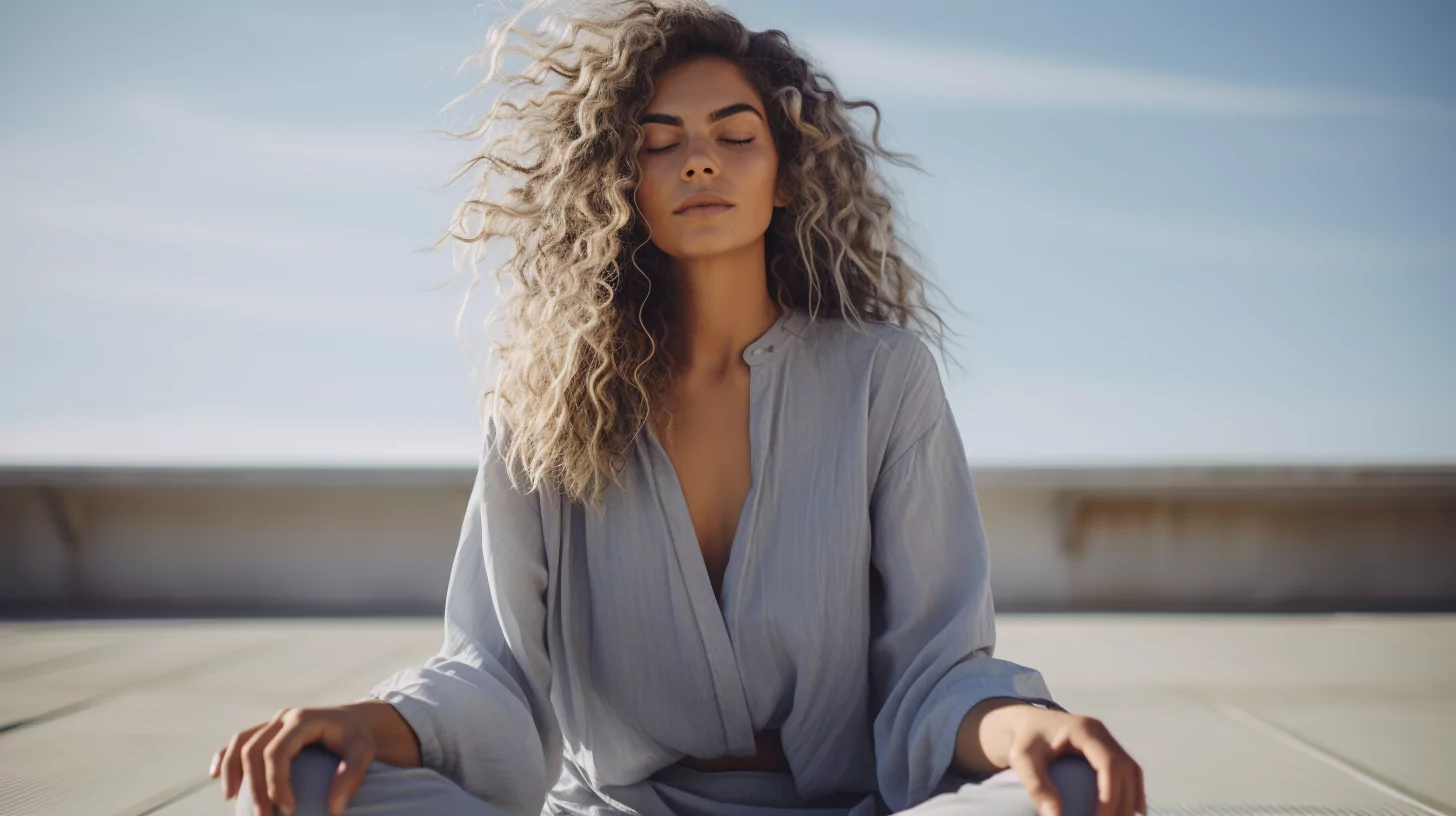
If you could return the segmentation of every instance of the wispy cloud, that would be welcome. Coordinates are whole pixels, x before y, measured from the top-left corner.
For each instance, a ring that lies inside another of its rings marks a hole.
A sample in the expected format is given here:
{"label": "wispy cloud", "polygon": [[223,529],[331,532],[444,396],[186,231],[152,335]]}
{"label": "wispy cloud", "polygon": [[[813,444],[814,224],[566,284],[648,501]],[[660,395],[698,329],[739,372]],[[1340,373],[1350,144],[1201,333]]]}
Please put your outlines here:
{"label": "wispy cloud", "polygon": [[1084,205],[1074,211],[1041,211],[1046,223],[1078,232],[1094,239],[1140,251],[1147,250],[1189,259],[1216,260],[1242,266],[1255,266],[1272,270],[1336,272],[1381,276],[1393,270],[1416,268],[1447,268],[1456,263],[1456,242],[1397,241],[1383,236],[1363,236],[1356,234],[1306,234],[1286,228],[1269,228],[1247,223],[1219,223],[1208,220],[1188,220],[1165,215],[1121,212]]}
{"label": "wispy cloud", "polygon": [[1456,124],[1456,107],[1443,102],[1260,84],[1250,84],[1111,66],[1092,62],[1060,60],[979,49],[940,49],[851,33],[810,33],[802,38],[848,95],[875,94],[953,105],[1054,109],[1144,111],[1246,117],[1340,116],[1413,119]]}
{"label": "wispy cloud", "polygon": [[1001,222],[1076,235],[1127,249],[1140,255],[1149,252],[1195,261],[1216,261],[1241,266],[1257,266],[1279,273],[1312,271],[1331,274],[1384,275],[1393,270],[1447,268],[1456,265],[1456,242],[1447,238],[1405,238],[1375,229],[1348,229],[1340,232],[1320,231],[1230,217],[1190,217],[1174,211],[1131,209],[1114,200],[1094,200],[1037,185],[1016,176],[984,167],[955,169],[958,179],[973,181],[971,188],[984,191],[986,214]]}
{"label": "wispy cloud", "polygon": [[221,466],[466,466],[473,462],[481,443],[479,433],[467,423],[445,428],[400,422],[374,422],[341,416],[304,416],[268,417],[251,414],[203,411],[130,417],[49,418],[0,426],[0,463],[17,465]]}
{"label": "wispy cloud", "polygon": [[271,292],[195,282],[158,281],[142,282],[133,277],[124,280],[89,278],[83,281],[71,278],[49,284],[69,297],[185,314],[238,318],[253,323],[284,325],[334,332],[339,331],[414,340],[427,339],[432,336],[449,337],[458,300],[441,292],[421,292],[412,301],[402,300],[386,304],[363,300],[355,293],[342,292],[332,296],[325,293],[305,293],[292,290]]}
{"label": "wispy cloud", "polygon": [[[22,202],[0,202],[1,237],[17,237],[22,231],[115,244],[128,241],[142,241],[142,255],[111,254],[103,259],[76,258],[66,263],[65,274],[47,274],[49,261],[14,261],[0,274],[21,292],[29,291],[129,307],[193,315],[209,315],[330,330],[417,339],[450,330],[460,298],[445,285],[448,271],[432,274],[421,283],[411,283],[419,273],[398,274],[399,283],[382,282],[367,270],[393,257],[400,268],[414,260],[403,243],[334,229],[317,235],[297,232],[273,225],[250,224],[180,214],[118,209],[94,223],[77,224],[61,201],[31,197]],[[268,258],[270,277],[236,280],[193,258],[178,261],[176,249],[198,250],[235,260],[241,256]],[[320,263],[354,270],[354,275],[320,274]],[[155,253],[152,243],[170,249],[170,255]],[[344,281],[335,291],[328,291],[330,279]],[[468,271],[454,283],[462,288],[469,279]],[[475,297],[491,299],[489,286]],[[297,270],[294,274],[276,274],[281,269]]]}
{"label": "wispy cloud", "polygon": [[0,208],[10,224],[69,236],[127,242],[136,241],[160,244],[175,248],[269,255],[285,258],[347,261],[353,258],[398,254],[402,258],[426,243],[413,247],[377,233],[345,230],[335,226],[290,228],[281,225],[174,212],[156,211],[134,206],[108,208],[103,216],[91,218],[78,217],[83,208],[77,201],[59,199],[47,193],[22,190],[15,195],[0,200]]}
{"label": "wispy cloud", "polygon": [[114,103],[119,119],[157,138],[173,136],[194,144],[199,141],[217,149],[222,156],[250,155],[326,168],[332,167],[372,174],[392,172],[419,177],[422,185],[443,182],[452,163],[463,160],[463,143],[420,132],[425,128],[349,127],[321,127],[273,122],[262,118],[220,113],[155,90],[137,89],[119,94]]}
{"label": "wispy cloud", "polygon": [[946,384],[969,459],[976,465],[1120,466],[1139,465],[1298,463],[1346,464],[1367,462],[1448,464],[1456,458],[1456,428],[1450,421],[1452,401],[1395,392],[1366,391],[1357,396],[1334,396],[1312,388],[1306,393],[1264,393],[1212,383],[1194,386],[1142,381],[1088,381],[988,377],[976,383],[953,381]]}

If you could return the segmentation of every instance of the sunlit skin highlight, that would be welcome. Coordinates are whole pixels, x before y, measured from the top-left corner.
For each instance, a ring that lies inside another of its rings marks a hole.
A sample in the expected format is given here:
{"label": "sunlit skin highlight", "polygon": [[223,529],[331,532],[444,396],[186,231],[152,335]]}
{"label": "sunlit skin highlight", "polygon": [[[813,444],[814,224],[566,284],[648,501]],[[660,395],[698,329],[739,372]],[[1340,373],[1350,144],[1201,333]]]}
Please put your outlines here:
{"label": "sunlit skin highlight", "polygon": [[[740,350],[769,327],[781,312],[769,295],[766,279],[765,235],[776,207],[787,207],[793,198],[779,181],[779,156],[758,93],[732,60],[705,55],[664,71],[657,79],[653,96],[640,120],[645,136],[638,154],[640,174],[634,201],[650,232],[651,242],[667,256],[680,293],[680,329],[683,335],[677,377],[691,380],[703,373],[717,378],[738,367]],[[723,197],[730,205],[674,211],[691,196],[707,192]]]}

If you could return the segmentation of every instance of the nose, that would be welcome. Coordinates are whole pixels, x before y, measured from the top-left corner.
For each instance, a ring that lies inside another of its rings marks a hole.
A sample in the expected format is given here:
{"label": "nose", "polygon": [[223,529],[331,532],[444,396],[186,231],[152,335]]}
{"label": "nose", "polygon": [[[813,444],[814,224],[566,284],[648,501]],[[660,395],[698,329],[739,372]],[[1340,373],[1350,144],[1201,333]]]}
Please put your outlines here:
{"label": "nose", "polygon": [[719,171],[716,161],[711,152],[699,146],[689,150],[681,172],[681,177],[683,181],[694,180],[700,177],[714,177]]}
{"label": "nose", "polygon": [[714,165],[710,162],[705,160],[686,163],[683,169],[682,176],[682,180],[693,180],[700,176],[709,177],[715,176],[717,171]]}

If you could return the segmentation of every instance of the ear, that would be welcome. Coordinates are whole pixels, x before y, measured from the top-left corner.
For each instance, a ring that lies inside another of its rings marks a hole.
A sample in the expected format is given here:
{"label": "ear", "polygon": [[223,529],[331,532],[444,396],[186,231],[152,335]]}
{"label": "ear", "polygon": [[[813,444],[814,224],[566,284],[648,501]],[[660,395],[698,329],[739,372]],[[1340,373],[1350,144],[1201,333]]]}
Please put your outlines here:
{"label": "ear", "polygon": [[784,182],[777,186],[773,204],[776,207],[786,207],[792,202],[794,197],[792,192],[789,188],[788,183]]}

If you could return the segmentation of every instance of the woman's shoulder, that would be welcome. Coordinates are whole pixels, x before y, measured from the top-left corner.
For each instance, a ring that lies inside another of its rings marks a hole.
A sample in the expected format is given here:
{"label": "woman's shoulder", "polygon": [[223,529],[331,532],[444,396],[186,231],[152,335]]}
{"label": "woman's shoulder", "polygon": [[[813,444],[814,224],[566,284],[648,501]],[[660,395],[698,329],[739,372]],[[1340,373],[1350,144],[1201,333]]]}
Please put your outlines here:
{"label": "woman's shoulder", "polygon": [[815,318],[806,328],[804,337],[819,363],[834,360],[867,377],[873,393],[885,391],[902,394],[907,390],[932,388],[937,390],[941,383],[936,360],[929,345],[921,335],[907,328],[889,322],[865,320],[856,322],[838,316],[820,317]]}
{"label": "woman's shoulder", "polygon": [[868,430],[872,437],[892,460],[941,418],[945,404],[945,393],[938,364],[929,344],[920,334],[896,324],[866,320],[858,324],[836,317],[815,324],[806,336],[817,366],[843,367],[845,383],[851,392],[862,393],[868,398]]}

